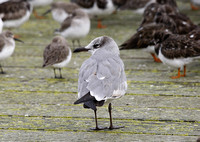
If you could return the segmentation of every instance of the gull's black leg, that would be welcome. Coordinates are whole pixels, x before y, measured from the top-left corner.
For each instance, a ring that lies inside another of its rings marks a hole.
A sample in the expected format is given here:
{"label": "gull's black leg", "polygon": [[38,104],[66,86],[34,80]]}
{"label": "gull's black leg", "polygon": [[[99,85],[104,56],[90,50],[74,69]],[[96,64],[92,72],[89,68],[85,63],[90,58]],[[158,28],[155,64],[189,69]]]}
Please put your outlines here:
{"label": "gull's black leg", "polygon": [[110,130],[115,129],[123,128],[125,126],[113,126],[112,119],[112,112],[111,114],[112,107],[111,102],[108,107],[109,114],[110,118],[110,124],[109,128]]}
{"label": "gull's black leg", "polygon": [[98,110],[94,110],[95,116],[95,121],[96,127],[95,128],[91,128],[91,130],[103,130],[108,128],[106,127],[99,127],[98,124],[97,119],[97,115],[96,111]]}

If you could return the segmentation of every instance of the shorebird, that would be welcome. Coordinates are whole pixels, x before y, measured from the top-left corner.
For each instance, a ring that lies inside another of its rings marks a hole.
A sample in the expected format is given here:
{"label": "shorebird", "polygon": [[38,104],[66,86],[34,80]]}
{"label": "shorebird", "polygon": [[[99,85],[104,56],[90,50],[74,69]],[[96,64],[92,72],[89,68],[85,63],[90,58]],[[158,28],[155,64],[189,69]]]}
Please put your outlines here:
{"label": "shorebird", "polygon": [[200,1],[198,0],[190,0],[191,8],[193,10],[199,10],[200,8]]}
{"label": "shorebird", "polygon": [[156,0],[156,2],[162,5],[168,4],[169,5],[173,8],[176,9],[177,13],[179,11],[178,8],[176,1],[177,0]]}
{"label": "shorebird", "polygon": [[169,15],[169,17],[173,19],[176,24],[178,32],[178,34],[187,34],[191,31],[197,28],[197,25],[194,24],[191,19],[184,14],[180,13],[176,14],[172,15],[174,14]]}
{"label": "shorebird", "polygon": [[84,37],[89,33],[90,27],[90,20],[88,16],[84,11],[80,9],[76,9],[72,14],[72,15],[65,19],[63,23],[61,25],[60,29],[56,30],[55,33],[58,34],[59,34],[68,39],[71,39],[73,44],[73,48],[75,46],[74,44],[75,40],[77,40],[80,47],[80,39]]}
{"label": "shorebird", "polygon": [[2,17],[3,19],[3,14],[0,14],[0,33],[2,33],[3,28],[3,24]]}
{"label": "shorebird", "polygon": [[4,27],[11,28],[19,27],[21,25],[28,20],[30,16],[32,11],[32,7],[28,1],[30,0],[13,0],[11,1],[7,1],[0,4],[0,14],[3,14],[3,18],[2,19],[4,23]]}
{"label": "shorebird", "polygon": [[155,22],[155,18],[158,12],[159,13],[166,13],[167,15],[171,14],[175,14],[174,15],[178,13],[177,9],[175,8],[174,8],[168,4],[161,4],[157,3],[153,3],[149,5],[145,8],[143,15],[143,19],[140,25],[140,27],[145,25],[146,24],[153,23]]}
{"label": "shorebird", "polygon": [[0,4],[6,2],[7,1],[11,1],[9,0],[1,0],[0,3]]}
{"label": "shorebird", "polygon": [[187,34],[186,36],[191,39],[196,40],[200,40],[200,27],[198,27],[196,28]]}
{"label": "shorebird", "polygon": [[61,24],[65,19],[72,15],[72,14],[75,10],[79,8],[79,6],[78,5],[74,3],[70,3],[59,1],[60,2],[55,2],[51,4],[51,9],[47,10],[43,15],[45,15],[49,13],[50,11],[52,14],[53,19]]}
{"label": "shorebird", "polygon": [[[103,106],[107,102],[109,103],[108,107],[110,118],[110,125],[108,129],[112,129],[123,128],[121,127],[114,127],[112,122],[111,105],[111,100],[116,99],[122,97],[125,93],[127,89],[127,84],[123,61],[120,59],[118,46],[112,38],[106,36],[102,36],[95,39],[85,47],[81,49],[90,51],[92,55],[88,60],[84,61],[80,69],[79,75],[78,86],[78,100],[73,103],[76,104],[83,103],[83,108],[90,108],[94,111],[95,115],[95,119],[96,127],[92,130],[99,130],[106,129],[98,127],[97,118],[97,106]],[[73,51],[76,52],[80,52],[82,50],[80,49]]]}
{"label": "shorebird", "polygon": [[112,0],[113,3],[116,7],[118,9],[125,5],[126,4],[128,0]]}
{"label": "shorebird", "polygon": [[[71,59],[72,54],[70,49],[68,45],[66,40],[61,36],[58,36],[54,37],[51,43],[44,49],[43,56],[44,60],[43,65],[43,67],[50,66],[52,66],[54,70],[54,74],[55,78],[59,78],[62,79],[63,78],[61,72],[61,68],[65,67],[70,61]],[[57,76],[56,75],[56,69],[59,69],[60,75],[59,77]]]}
{"label": "shorebird", "polygon": [[151,24],[150,24],[140,27],[136,33],[129,39],[127,40],[122,44],[119,46],[121,47],[120,50],[138,49],[141,49],[145,51],[146,52],[150,53],[154,59],[155,62],[161,62],[160,59],[156,57],[155,53],[155,49],[154,34],[159,31],[165,31],[171,33],[171,31],[165,26],[167,25],[153,23]]}
{"label": "shorebird", "polygon": [[169,29],[171,27],[177,30],[175,31],[172,32],[174,33],[183,34],[187,34],[191,31],[197,27],[190,19],[190,18],[186,16],[187,15],[180,13],[177,9],[176,4],[177,3],[173,4],[173,0],[171,5],[168,4],[170,3],[164,4],[161,0],[161,4],[157,3],[154,3],[150,5],[146,8],[144,13],[142,22],[140,26],[141,27],[147,24],[152,23],[160,23],[168,26]]}
{"label": "shorebird", "polygon": [[115,10],[116,8],[112,1],[113,0],[89,0],[91,1],[85,0],[71,0],[71,2],[74,2],[80,6],[90,17],[95,17],[96,15],[98,19],[98,23],[97,28],[105,28],[105,26],[103,26],[100,19],[105,16],[112,14]]}
{"label": "shorebird", "polygon": [[[21,42],[22,42],[22,41],[16,38],[14,38],[14,36],[12,32],[8,31],[1,33],[0,36],[0,61],[5,59],[9,57],[13,54],[15,47],[15,42],[14,40]],[[2,66],[0,65],[1,72],[0,73],[2,74],[6,73],[3,70]]]}
{"label": "shorebird", "polygon": [[35,17],[39,19],[43,19],[44,17],[38,15],[35,9],[37,7],[41,7],[49,5],[54,1],[52,0],[30,0],[31,5],[32,3],[33,9],[33,13]]}
{"label": "shorebird", "polygon": [[[155,47],[155,51],[160,60],[165,64],[166,64],[173,67],[178,68],[178,74],[177,76],[173,76],[170,78],[174,79],[187,76],[186,75],[186,65],[192,62],[194,60],[192,59],[199,58],[200,56],[200,40],[194,40],[192,37],[194,36],[192,35],[191,34],[189,39],[187,35],[181,35],[168,33],[168,32],[163,31],[161,32],[157,32],[154,36],[155,40],[157,44]],[[184,73],[182,74],[180,73],[180,69],[183,68],[184,68]]]}
{"label": "shorebird", "polygon": [[152,3],[156,2],[156,0],[126,0],[126,3],[122,6],[119,8],[122,10],[129,9],[130,10],[134,10],[136,13],[143,14],[146,7]]}

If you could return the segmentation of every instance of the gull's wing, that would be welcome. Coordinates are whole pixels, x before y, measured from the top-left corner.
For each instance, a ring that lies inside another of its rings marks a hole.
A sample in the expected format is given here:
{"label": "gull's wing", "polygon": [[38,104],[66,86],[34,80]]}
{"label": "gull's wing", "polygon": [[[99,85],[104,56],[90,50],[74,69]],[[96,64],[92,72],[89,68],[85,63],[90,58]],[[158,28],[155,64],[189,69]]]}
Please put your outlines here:
{"label": "gull's wing", "polygon": [[78,90],[79,94],[79,98],[83,97],[83,96],[89,92],[90,92],[91,96],[94,96],[97,101],[105,100],[108,99],[112,99],[120,97],[125,94],[126,88],[127,90],[127,85],[126,78],[124,70],[124,65],[122,61],[118,56],[114,56],[106,59],[102,61],[100,61],[90,58],[84,62],[80,70],[79,77],[79,85]]}

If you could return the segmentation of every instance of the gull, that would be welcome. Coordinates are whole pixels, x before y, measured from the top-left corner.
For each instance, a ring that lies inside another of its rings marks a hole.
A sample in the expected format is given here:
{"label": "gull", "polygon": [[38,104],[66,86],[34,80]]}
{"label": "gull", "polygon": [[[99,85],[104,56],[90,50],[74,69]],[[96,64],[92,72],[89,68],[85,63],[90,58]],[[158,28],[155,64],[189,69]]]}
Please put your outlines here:
{"label": "gull", "polygon": [[127,82],[124,67],[123,61],[119,58],[119,49],[115,41],[111,38],[106,36],[102,36],[95,39],[84,48],[79,48],[73,52],[78,52],[82,51],[87,50],[92,53],[91,57],[85,61],[83,63],[80,69],[79,75],[78,86],[78,100],[73,103],[76,104],[83,103],[83,108],[90,108],[94,111],[95,115],[95,119],[96,127],[92,130],[101,130],[107,128],[102,128],[98,126],[97,119],[97,106],[102,106],[106,103],[108,103],[108,109],[110,117],[110,125],[108,129],[117,129],[123,127],[114,127],[112,122],[112,118],[111,109],[112,109],[111,102],[113,100],[122,97],[126,93],[127,87]]}

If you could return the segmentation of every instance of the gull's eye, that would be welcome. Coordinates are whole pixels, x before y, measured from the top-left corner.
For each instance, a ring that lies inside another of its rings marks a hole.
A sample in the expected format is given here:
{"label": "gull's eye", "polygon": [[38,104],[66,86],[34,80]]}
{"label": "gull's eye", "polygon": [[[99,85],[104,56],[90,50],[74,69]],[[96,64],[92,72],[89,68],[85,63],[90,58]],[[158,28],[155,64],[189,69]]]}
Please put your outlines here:
{"label": "gull's eye", "polygon": [[100,46],[100,44],[96,43],[93,45],[93,48],[99,48]]}

